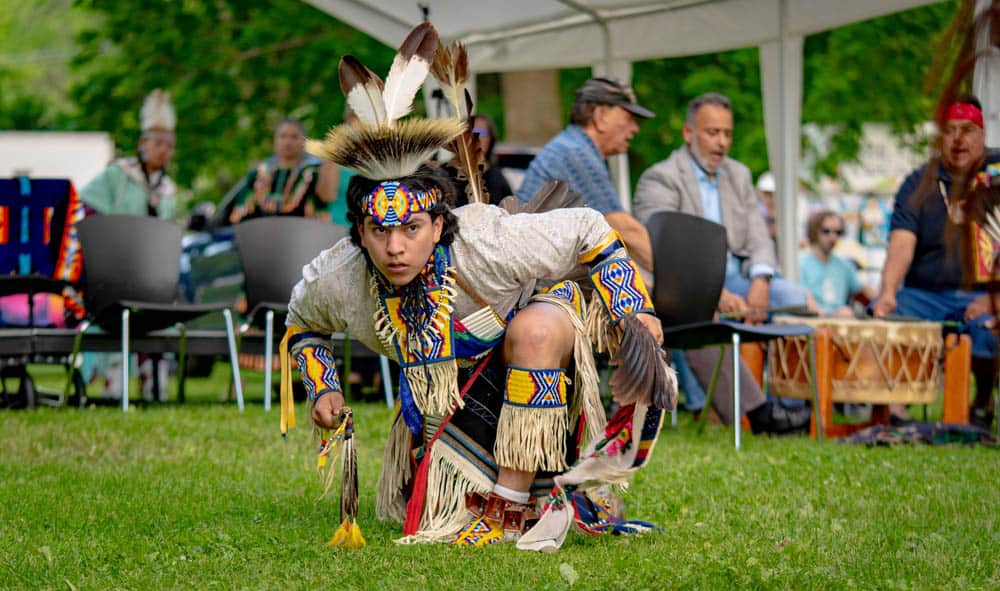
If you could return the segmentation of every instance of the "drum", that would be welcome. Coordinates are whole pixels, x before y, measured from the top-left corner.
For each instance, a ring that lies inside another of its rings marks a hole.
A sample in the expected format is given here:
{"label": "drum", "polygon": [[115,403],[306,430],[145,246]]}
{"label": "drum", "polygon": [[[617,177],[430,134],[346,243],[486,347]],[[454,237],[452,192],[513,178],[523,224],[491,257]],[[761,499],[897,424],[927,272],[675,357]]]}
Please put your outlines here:
{"label": "drum", "polygon": [[[814,327],[818,333],[825,330],[830,336],[832,398],[834,402],[926,404],[935,401],[942,384],[941,364],[943,345],[941,325],[934,322],[896,322],[850,319],[783,317],[774,317],[775,324],[806,324]],[[768,362],[771,393],[776,396],[806,399],[812,399],[807,341],[804,337],[776,339],[769,349]]]}

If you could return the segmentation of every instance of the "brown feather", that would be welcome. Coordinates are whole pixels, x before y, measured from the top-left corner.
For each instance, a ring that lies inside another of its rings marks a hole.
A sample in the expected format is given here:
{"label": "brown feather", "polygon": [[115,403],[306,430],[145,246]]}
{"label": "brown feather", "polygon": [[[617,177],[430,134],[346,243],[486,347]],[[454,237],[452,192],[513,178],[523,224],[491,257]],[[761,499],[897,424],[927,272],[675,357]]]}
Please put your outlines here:
{"label": "brown feather", "polygon": [[458,179],[468,181],[466,188],[468,203],[489,203],[489,196],[483,185],[483,176],[485,169],[484,156],[481,145],[478,140],[478,135],[473,133],[470,125],[466,125],[464,132],[446,147],[456,155],[450,163],[458,172]]}
{"label": "brown feather", "polygon": [[582,194],[571,189],[566,181],[555,179],[545,183],[527,203],[521,201],[515,196],[507,196],[498,204],[512,214],[523,213],[541,213],[552,210],[576,207],[586,207],[587,203]]}
{"label": "brown feather", "polygon": [[387,76],[383,93],[383,99],[389,124],[408,114],[412,109],[413,100],[423,83],[438,50],[438,32],[429,22],[424,22],[413,29],[403,42],[394,59]]}
{"label": "brown feather", "polygon": [[437,52],[439,36],[434,26],[430,22],[426,21],[412,29],[399,48],[398,53],[404,60],[408,60],[415,55],[418,55],[429,63],[433,61]]}
{"label": "brown feather", "polygon": [[621,338],[618,349],[612,362],[616,365],[616,369],[610,381],[613,399],[623,406],[634,403],[640,403],[671,411],[676,403],[677,393],[676,379],[673,375],[673,370],[668,367],[665,353],[645,327],[633,314],[622,318],[617,328]]}
{"label": "brown feather", "polygon": [[356,519],[358,514],[358,506],[359,502],[358,495],[357,458],[353,435],[344,442],[342,466],[340,509],[340,520],[342,521],[348,518]]}
{"label": "brown feather", "polygon": [[365,123],[374,124],[382,123],[386,117],[386,111],[382,96],[383,82],[377,75],[352,56],[348,55],[341,58],[339,66],[339,79],[342,92],[352,111]]}
{"label": "brown feather", "polygon": [[430,67],[430,72],[435,79],[438,80],[439,84],[443,84],[442,81],[448,81],[452,70],[451,55],[450,51],[445,46],[439,46]]}

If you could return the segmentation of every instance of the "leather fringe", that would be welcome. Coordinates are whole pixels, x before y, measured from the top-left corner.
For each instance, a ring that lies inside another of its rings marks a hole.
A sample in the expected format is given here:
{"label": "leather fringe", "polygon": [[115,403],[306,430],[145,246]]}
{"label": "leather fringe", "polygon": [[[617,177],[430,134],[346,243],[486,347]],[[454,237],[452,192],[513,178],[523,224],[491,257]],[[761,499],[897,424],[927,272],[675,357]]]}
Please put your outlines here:
{"label": "leather fringe", "polygon": [[566,441],[569,428],[568,409],[564,406],[553,408],[528,407],[508,404],[504,404],[501,410],[494,449],[494,455],[498,465],[520,471],[561,471],[566,469]]}
{"label": "leather fringe", "polygon": [[416,534],[395,540],[400,544],[407,544],[451,541],[470,518],[465,506],[465,492],[478,492],[485,495],[493,490],[494,483],[479,471],[467,465],[457,453],[447,446],[439,444],[432,447],[430,462],[427,477],[427,494],[424,512],[419,530]]}
{"label": "leather fringe", "polygon": [[377,486],[376,507],[376,516],[381,520],[386,520],[402,523],[405,517],[406,503],[403,494],[404,484],[409,481],[412,475],[412,468],[410,460],[411,433],[402,418],[398,413],[399,406],[397,401],[397,408],[396,417],[390,431],[384,454],[382,469]]}

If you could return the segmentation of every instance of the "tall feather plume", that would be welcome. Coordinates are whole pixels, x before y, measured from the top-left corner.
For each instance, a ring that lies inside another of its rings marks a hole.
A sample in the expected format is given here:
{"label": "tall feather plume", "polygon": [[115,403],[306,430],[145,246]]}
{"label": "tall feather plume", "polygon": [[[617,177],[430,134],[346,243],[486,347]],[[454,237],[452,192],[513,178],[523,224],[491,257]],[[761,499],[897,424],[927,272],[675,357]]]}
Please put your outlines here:
{"label": "tall feather plume", "polygon": [[387,120],[389,124],[406,115],[412,110],[412,105],[415,94],[421,87],[427,75],[438,48],[438,32],[429,22],[424,22],[412,30],[400,47],[386,79],[383,96]]}
{"label": "tall feather plume", "polygon": [[377,75],[352,56],[348,55],[341,58],[339,66],[339,76],[341,89],[350,108],[361,121],[370,125],[377,125],[384,124],[387,120],[386,106],[382,95],[383,89],[383,82]]}
{"label": "tall feather plume", "polygon": [[477,136],[473,133],[470,118],[472,110],[472,99],[466,87],[469,77],[469,65],[467,51],[461,43],[456,41],[447,47],[439,47],[431,67],[431,73],[437,80],[445,96],[451,104],[455,114],[455,119],[466,124],[465,131],[446,147],[456,155],[451,164],[458,170],[458,178],[468,181],[466,190],[469,203],[489,203],[489,196],[483,185],[483,175],[485,167],[483,152]]}
{"label": "tall feather plume", "polygon": [[469,67],[467,51],[461,43],[454,41],[449,47],[440,46],[434,57],[430,72],[440,84],[443,93],[455,110],[456,117],[464,121],[468,119],[470,114],[470,108],[467,102],[466,86],[469,78]]}

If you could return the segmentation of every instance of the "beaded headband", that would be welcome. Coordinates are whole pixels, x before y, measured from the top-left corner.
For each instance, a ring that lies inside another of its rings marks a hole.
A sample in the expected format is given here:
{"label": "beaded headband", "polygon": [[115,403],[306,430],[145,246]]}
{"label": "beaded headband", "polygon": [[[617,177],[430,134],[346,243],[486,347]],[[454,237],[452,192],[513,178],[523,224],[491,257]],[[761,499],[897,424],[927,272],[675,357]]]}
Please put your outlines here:
{"label": "beaded headband", "polygon": [[398,226],[406,223],[412,215],[430,210],[441,198],[441,192],[436,188],[425,191],[415,191],[397,181],[383,181],[365,197],[361,208],[364,215],[372,217],[375,223],[381,226]]}

